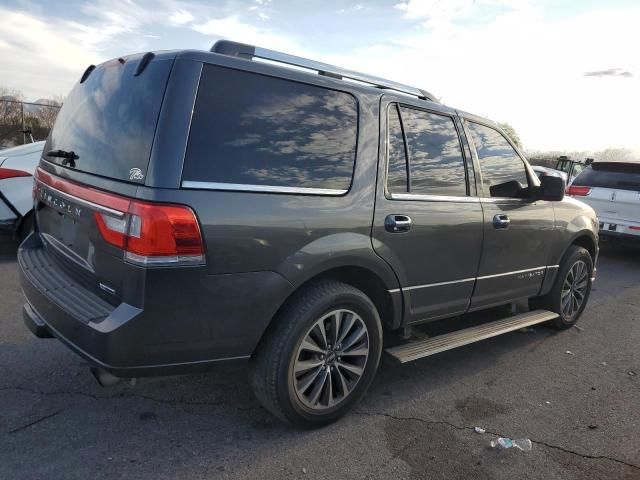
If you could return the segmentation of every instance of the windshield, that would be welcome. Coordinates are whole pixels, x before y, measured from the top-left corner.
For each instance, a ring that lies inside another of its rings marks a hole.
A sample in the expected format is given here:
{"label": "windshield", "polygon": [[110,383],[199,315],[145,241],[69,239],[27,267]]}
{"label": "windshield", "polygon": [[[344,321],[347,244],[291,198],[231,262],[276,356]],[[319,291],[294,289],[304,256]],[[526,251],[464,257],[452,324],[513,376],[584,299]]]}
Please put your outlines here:
{"label": "windshield", "polygon": [[[144,183],[156,126],[167,82],[173,61],[153,59],[139,76],[134,76],[140,56],[110,61],[95,68],[84,82],[76,84],[60,111],[44,150],[44,157],[51,162],[72,167],[77,170],[119,180]],[[64,156],[72,151],[74,156],[74,162],[67,162]],[[49,156],[47,152],[57,152]]]}

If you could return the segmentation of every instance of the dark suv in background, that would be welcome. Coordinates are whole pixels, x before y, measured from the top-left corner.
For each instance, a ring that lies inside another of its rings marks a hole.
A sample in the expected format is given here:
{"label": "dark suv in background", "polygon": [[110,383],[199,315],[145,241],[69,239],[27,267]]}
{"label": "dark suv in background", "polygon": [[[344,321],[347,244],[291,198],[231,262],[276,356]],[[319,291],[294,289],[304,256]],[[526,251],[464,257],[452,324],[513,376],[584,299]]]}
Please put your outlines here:
{"label": "dark suv in background", "polygon": [[390,344],[386,351],[401,363],[544,321],[563,329],[575,323],[587,304],[598,250],[596,218],[592,209],[574,199],[563,199],[564,182],[551,176],[538,181],[520,152],[493,122],[443,105],[426,91],[320,63],[233,42],[220,41],[209,52],[191,51],[149,53],[115,59],[87,70],[67,98],[46,145],[34,182],[36,228],[19,249],[26,323],[38,337],[55,336],[91,363],[99,380],[189,372],[232,359],[249,359],[251,383],[260,402],[277,416],[302,426],[322,425],[343,415],[362,395],[374,377],[383,349],[383,331],[399,331],[407,339],[412,325],[506,304],[521,306],[511,315],[436,338]]}

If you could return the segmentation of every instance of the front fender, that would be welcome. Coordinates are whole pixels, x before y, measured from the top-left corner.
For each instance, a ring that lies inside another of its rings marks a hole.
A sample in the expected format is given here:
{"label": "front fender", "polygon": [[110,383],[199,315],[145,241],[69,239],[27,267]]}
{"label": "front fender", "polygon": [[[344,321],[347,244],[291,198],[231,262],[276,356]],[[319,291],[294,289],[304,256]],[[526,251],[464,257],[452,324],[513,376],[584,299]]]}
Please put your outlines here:
{"label": "front fender", "polygon": [[587,237],[593,244],[597,254],[598,244],[598,221],[595,211],[590,207],[584,203],[570,197],[566,197],[563,201],[554,204],[556,220],[557,241],[551,250],[550,261],[551,265],[559,264],[567,249],[581,237]]}

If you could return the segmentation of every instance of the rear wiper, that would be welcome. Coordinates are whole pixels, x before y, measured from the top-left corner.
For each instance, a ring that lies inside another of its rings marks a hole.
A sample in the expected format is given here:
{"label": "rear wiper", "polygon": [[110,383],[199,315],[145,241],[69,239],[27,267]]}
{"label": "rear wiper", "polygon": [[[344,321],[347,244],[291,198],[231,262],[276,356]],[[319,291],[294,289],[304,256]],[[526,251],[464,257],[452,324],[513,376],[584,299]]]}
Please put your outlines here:
{"label": "rear wiper", "polygon": [[56,150],[50,150],[46,155],[50,157],[63,158],[62,165],[64,166],[68,164],[70,167],[75,168],[75,160],[79,159],[79,156],[72,151]]}

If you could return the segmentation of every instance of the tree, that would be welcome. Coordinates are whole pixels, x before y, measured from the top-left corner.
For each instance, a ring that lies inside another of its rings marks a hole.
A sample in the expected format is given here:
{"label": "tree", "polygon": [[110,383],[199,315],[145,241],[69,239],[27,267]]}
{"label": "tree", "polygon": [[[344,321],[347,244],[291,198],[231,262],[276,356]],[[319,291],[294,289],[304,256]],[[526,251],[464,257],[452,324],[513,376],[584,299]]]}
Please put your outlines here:
{"label": "tree", "polygon": [[506,122],[499,122],[498,125],[508,136],[518,148],[522,149],[523,146],[520,138],[513,126]]}
{"label": "tree", "polygon": [[31,138],[22,132],[29,129],[35,140],[41,140],[46,138],[55,121],[56,117],[65,98],[59,96],[49,99],[40,99],[33,103],[25,102],[23,92],[0,85],[0,148],[8,147],[21,144]]}

